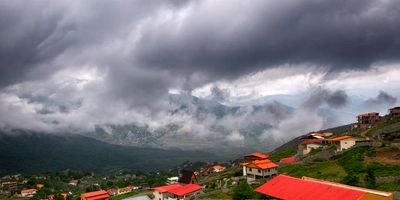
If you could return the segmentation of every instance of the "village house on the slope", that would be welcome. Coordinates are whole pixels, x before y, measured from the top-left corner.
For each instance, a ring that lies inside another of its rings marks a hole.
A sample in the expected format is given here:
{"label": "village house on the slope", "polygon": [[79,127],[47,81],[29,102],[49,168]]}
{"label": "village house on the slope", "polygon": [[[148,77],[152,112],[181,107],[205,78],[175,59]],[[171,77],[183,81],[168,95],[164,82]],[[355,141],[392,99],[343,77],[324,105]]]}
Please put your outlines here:
{"label": "village house on the slope", "polygon": [[243,168],[243,177],[244,175],[249,183],[258,179],[271,177],[277,175],[278,173],[278,165],[272,162],[272,161],[266,158],[270,157],[266,154],[265,154],[258,152],[254,152],[254,153],[247,155],[244,156],[243,160],[245,161],[240,164]]}
{"label": "village house on the slope", "polygon": [[203,189],[203,187],[199,185],[195,184],[185,184],[187,185],[181,184],[174,184],[170,185],[167,185],[154,188],[153,189],[154,200],[192,200],[197,199]]}
{"label": "village house on the slope", "polygon": [[356,127],[360,129],[360,130],[364,130],[368,128],[370,128],[381,120],[381,116],[376,112],[369,112],[371,113],[366,113],[358,115],[357,118],[357,122]]}
{"label": "village house on the slope", "polygon": [[346,185],[332,182],[315,179],[306,177],[300,178],[291,177],[286,175],[279,175],[270,180],[264,184],[255,189],[255,191],[266,196],[284,200],[312,199],[329,200],[334,200],[338,199],[343,200],[393,200],[393,195],[392,193],[351,186]]}

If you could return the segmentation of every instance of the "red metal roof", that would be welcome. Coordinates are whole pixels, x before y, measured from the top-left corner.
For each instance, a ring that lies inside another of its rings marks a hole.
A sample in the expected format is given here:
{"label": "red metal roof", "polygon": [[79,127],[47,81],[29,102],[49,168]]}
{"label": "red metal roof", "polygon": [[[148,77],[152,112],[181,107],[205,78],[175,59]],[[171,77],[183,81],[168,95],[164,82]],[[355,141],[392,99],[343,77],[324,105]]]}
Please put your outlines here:
{"label": "red metal roof", "polygon": [[328,184],[322,181],[309,180],[296,178],[284,175],[279,175],[266,183],[255,189],[256,192],[261,193],[273,197],[286,200],[302,200],[314,199],[325,200],[334,200],[338,199],[345,200],[359,200],[366,192],[358,190],[353,189],[345,185],[337,184]]}
{"label": "red metal roof", "polygon": [[297,162],[296,158],[294,157],[296,156],[289,156],[291,157],[286,157],[281,159],[280,162],[283,163],[288,164]]}
{"label": "red metal roof", "polygon": [[168,192],[172,194],[174,194],[180,196],[186,195],[203,189],[204,188],[199,185],[195,184],[189,184],[173,189],[169,190]]}
{"label": "red metal roof", "polygon": [[159,192],[163,192],[162,193],[170,191],[170,190],[182,187],[182,185],[180,184],[170,184],[172,185],[168,185],[152,188],[155,190]]}
{"label": "red metal roof", "polygon": [[97,191],[85,193],[81,194],[81,196],[83,199],[90,200],[97,200],[106,199],[110,197],[110,195],[106,192],[108,191],[101,190],[99,191]]}

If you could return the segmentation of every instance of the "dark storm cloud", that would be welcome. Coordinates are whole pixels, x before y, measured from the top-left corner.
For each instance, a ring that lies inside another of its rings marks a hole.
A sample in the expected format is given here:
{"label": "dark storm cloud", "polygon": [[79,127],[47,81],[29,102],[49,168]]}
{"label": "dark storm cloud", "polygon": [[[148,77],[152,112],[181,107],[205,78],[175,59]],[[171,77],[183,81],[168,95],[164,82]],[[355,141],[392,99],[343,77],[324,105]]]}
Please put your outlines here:
{"label": "dark storm cloud", "polygon": [[384,91],[380,91],[376,98],[371,98],[366,101],[366,104],[369,105],[382,105],[382,104],[391,106],[395,104],[397,102],[397,98]]}
{"label": "dark storm cloud", "polygon": [[323,104],[325,103],[329,106],[333,108],[340,108],[345,106],[348,102],[348,96],[345,91],[341,90],[337,90],[333,92],[329,90],[322,88],[316,88],[310,95],[303,103],[303,107],[308,109],[312,109],[313,110],[319,107]]}
{"label": "dark storm cloud", "polygon": [[197,2],[185,20],[178,25],[171,23],[160,24],[156,27],[149,28],[139,43],[134,55],[141,65],[145,66],[172,70],[182,74],[199,73],[205,73],[208,79],[233,78],[268,67],[286,64],[302,64],[313,65],[325,68],[329,71],[334,71],[350,69],[365,69],[375,63],[397,61],[400,50],[400,11],[400,1],[350,0],[326,1],[325,0],[301,1],[283,0],[285,1],[253,1],[247,4],[238,2],[234,3]]}

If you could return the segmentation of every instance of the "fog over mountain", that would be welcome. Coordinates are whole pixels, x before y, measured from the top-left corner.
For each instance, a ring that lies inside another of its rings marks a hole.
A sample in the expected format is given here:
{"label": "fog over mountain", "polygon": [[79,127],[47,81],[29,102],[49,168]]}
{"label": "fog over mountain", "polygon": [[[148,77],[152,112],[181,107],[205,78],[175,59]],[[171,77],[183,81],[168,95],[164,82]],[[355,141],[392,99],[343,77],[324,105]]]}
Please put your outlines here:
{"label": "fog over mountain", "polygon": [[206,149],[215,151],[250,150],[254,148],[270,149],[291,138],[307,132],[353,122],[356,113],[371,111],[386,113],[387,107],[398,105],[400,78],[399,58],[400,42],[400,2],[395,0],[347,0],[329,1],[315,0],[251,1],[138,1],[36,1],[6,0],[0,2],[0,128],[7,134],[12,135],[15,129],[35,131],[52,134],[74,133],[86,135],[115,144],[190,149]]}

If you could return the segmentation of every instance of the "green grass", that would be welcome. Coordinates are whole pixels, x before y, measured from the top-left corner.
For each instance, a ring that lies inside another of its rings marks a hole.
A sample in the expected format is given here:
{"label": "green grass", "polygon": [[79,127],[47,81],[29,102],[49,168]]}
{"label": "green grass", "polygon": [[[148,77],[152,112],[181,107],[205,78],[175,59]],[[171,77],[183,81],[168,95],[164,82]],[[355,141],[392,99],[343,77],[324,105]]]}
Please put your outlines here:
{"label": "green grass", "polygon": [[289,165],[286,166],[279,169],[279,173],[284,173],[288,175],[296,177],[300,177],[305,176],[315,178],[335,181],[340,180],[346,176],[347,175],[345,171],[336,161],[330,160],[328,161],[321,162],[305,163],[297,163]]}
{"label": "green grass", "polygon": [[134,190],[134,191],[120,195],[114,196],[109,199],[112,200],[122,200],[122,199],[130,197],[138,194],[144,191],[142,190]]}
{"label": "green grass", "polygon": [[356,174],[365,172],[366,168],[364,162],[363,164],[364,159],[364,155],[372,149],[369,147],[355,147],[338,156],[335,157],[340,165],[341,165],[348,174]]}
{"label": "green grass", "polygon": [[382,123],[379,123],[370,129],[369,132],[371,132],[379,130],[391,125],[396,123],[400,122],[400,117],[397,117],[392,120],[389,120]]}
{"label": "green grass", "polygon": [[371,167],[377,177],[395,176],[400,176],[400,166],[398,165],[387,165],[389,164],[383,165],[379,163],[373,163],[367,166],[370,167]]}
{"label": "green grass", "polygon": [[269,159],[275,162],[277,162],[281,160],[283,158],[295,155],[297,152],[297,146],[293,147],[292,147],[282,151],[274,153],[269,156]]}
{"label": "green grass", "polygon": [[225,193],[221,191],[222,192],[220,192],[213,194],[204,196],[199,198],[200,199],[232,199],[233,193],[230,191],[226,193]]}
{"label": "green grass", "polygon": [[400,183],[379,183],[378,185],[377,183],[377,188],[375,189],[386,191],[392,191],[390,192],[396,191],[400,191]]}

